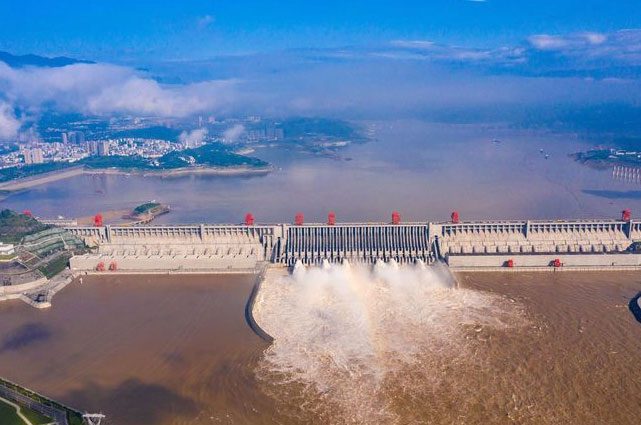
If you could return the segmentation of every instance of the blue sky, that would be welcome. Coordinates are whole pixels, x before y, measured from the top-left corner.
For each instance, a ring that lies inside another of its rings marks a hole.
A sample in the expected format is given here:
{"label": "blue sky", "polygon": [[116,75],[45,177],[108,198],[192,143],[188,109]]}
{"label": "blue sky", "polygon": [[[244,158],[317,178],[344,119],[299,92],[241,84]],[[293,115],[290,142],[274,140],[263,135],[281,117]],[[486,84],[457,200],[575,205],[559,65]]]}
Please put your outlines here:
{"label": "blue sky", "polygon": [[[49,110],[107,117],[117,115],[188,117],[197,114],[232,115],[321,115],[360,119],[406,117],[426,119],[481,120],[524,122],[535,116],[548,123],[559,122],[559,115],[569,112],[590,125],[595,117],[607,117],[612,128],[637,122],[641,109],[641,17],[639,0],[542,0],[336,1],[178,1],[70,0],[64,1],[0,0],[0,49],[15,54],[62,55],[99,62],[58,67],[12,67],[0,61],[0,140],[10,140]],[[622,112],[633,119],[621,120]]]}
{"label": "blue sky", "polygon": [[548,0],[528,1],[510,0],[362,1],[241,1],[188,0],[184,1],[64,0],[58,1],[0,0],[0,49],[22,54],[65,55],[111,62],[168,59],[201,59],[223,54],[240,54],[272,51],[292,48],[382,45],[394,40],[424,40],[471,47],[498,47],[504,45],[514,45],[534,34],[563,34],[579,32],[612,32],[620,29],[641,27],[641,17],[638,0]]}

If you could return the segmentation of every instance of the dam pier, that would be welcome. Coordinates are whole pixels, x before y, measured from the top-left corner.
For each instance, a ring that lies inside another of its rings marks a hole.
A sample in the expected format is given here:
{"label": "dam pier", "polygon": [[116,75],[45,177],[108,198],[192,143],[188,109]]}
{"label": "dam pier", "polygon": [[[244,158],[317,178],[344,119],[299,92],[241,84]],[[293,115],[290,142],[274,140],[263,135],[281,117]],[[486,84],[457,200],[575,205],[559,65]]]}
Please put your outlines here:
{"label": "dam pier", "polygon": [[298,261],[307,265],[318,265],[325,261],[332,262],[372,263],[393,260],[399,263],[413,263],[419,261],[428,264],[441,260],[453,270],[497,270],[628,269],[641,268],[641,255],[637,255],[636,242],[641,242],[641,221],[634,221],[626,209],[619,220],[586,220],[460,221],[457,213],[452,213],[452,221],[402,223],[397,212],[389,223],[337,223],[331,213],[327,223],[306,223],[298,216],[293,224],[254,224],[253,215],[240,225],[217,225],[65,226],[66,230],[83,239],[87,245],[94,248],[91,253],[72,257],[70,262],[71,272],[174,273],[244,273],[254,271],[268,264],[291,267]]}

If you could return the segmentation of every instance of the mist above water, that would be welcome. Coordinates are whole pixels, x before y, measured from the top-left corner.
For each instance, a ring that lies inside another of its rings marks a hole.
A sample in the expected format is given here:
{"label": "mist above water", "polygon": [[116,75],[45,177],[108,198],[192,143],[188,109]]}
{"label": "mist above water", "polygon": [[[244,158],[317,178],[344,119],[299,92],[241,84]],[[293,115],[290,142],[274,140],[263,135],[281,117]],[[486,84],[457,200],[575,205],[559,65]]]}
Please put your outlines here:
{"label": "mist above water", "polygon": [[[276,398],[300,397],[287,402],[297,404],[298,410],[327,422],[352,423],[399,423],[401,419],[395,401],[396,396],[437,386],[445,378],[446,368],[456,364],[475,362],[474,346],[477,334],[488,328],[498,331],[506,331],[525,323],[522,307],[511,300],[479,291],[458,288],[443,270],[433,267],[378,263],[373,267],[342,265],[326,265],[321,268],[297,267],[292,275],[267,279],[263,284],[255,309],[255,316],[258,322],[274,339],[273,345],[268,349],[258,372],[270,386]],[[418,368],[420,379],[416,375],[407,373]]]}

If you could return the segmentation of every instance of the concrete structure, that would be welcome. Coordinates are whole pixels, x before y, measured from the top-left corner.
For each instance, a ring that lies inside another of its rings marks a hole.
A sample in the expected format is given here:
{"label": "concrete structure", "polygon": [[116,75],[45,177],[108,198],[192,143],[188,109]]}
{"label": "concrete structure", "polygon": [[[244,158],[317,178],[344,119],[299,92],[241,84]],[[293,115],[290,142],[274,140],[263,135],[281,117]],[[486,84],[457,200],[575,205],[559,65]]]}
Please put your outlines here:
{"label": "concrete structure", "polygon": [[40,164],[44,162],[43,152],[41,148],[32,148],[30,149],[25,149],[20,152],[24,158],[24,163],[27,165],[36,164]]}
{"label": "concrete structure", "polygon": [[432,225],[432,235],[439,238],[441,251],[445,255],[468,254],[525,253],[621,252],[631,244],[633,236],[641,237],[641,231],[633,235],[634,230],[640,223],[602,220],[584,221],[516,221],[494,222],[468,222],[456,224]]}
{"label": "concrete structure", "polygon": [[427,264],[441,258],[454,269],[511,267],[547,268],[553,265],[571,267],[641,267],[640,256],[625,250],[635,241],[641,241],[641,222],[617,220],[580,220],[576,221],[511,221],[440,223],[373,223],[242,225],[201,225],[66,227],[69,231],[97,248],[95,253],[71,258],[71,268],[75,271],[92,271],[99,266],[114,271],[164,271],[183,272],[251,270],[266,262],[292,266],[299,260],[305,264],[320,264],[324,259],[334,263],[343,261],[372,263],[378,260],[394,260],[403,263],[421,260]]}
{"label": "concrete structure", "polygon": [[7,244],[0,242],[0,256],[11,256],[15,254],[15,248],[13,244]]}
{"label": "concrete structure", "polygon": [[114,226],[94,227],[68,227],[67,230],[84,239],[89,246],[97,246],[97,253],[73,257],[70,262],[72,271],[92,271],[102,268],[113,271],[170,272],[228,272],[253,271],[259,263],[273,260],[275,242],[281,229],[277,226],[221,226],[199,225],[197,226],[140,226],[118,227]]}
{"label": "concrete structure", "polygon": [[100,156],[109,156],[110,154],[110,145],[109,141],[99,141],[97,144],[97,154]]}
{"label": "concrete structure", "polygon": [[309,224],[297,226],[285,226],[285,241],[280,241],[283,248],[275,257],[282,263],[292,266],[299,260],[305,264],[319,264],[326,259],[331,262],[339,262],[343,261],[373,263],[379,259],[385,261],[393,259],[400,263],[413,262],[419,259],[429,263],[433,260],[431,243],[428,224],[415,223],[392,225],[394,224],[366,224],[356,223],[331,225],[319,224]]}
{"label": "concrete structure", "polygon": [[46,219],[38,217],[37,220],[44,224],[56,226],[61,227],[67,227],[78,226],[77,219],[56,218],[58,219]]}
{"label": "concrete structure", "polygon": [[641,255],[636,255],[626,251],[635,240],[641,240],[641,223],[629,221],[601,220],[583,220],[579,221],[519,221],[450,223],[432,226],[432,236],[439,239],[438,248],[452,269],[484,269],[505,268],[509,269],[538,268],[603,268],[639,267]]}

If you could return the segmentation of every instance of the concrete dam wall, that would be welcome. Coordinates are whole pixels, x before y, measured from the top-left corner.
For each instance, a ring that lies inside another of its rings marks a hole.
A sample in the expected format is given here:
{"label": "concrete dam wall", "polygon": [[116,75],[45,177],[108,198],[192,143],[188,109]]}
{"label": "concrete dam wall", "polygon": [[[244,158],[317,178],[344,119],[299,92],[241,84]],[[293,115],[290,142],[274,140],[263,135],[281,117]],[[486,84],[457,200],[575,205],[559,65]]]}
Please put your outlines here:
{"label": "concrete dam wall", "polygon": [[401,263],[445,261],[454,269],[470,269],[576,267],[641,267],[640,255],[627,251],[634,241],[641,241],[641,222],[618,220],[581,220],[577,221],[509,221],[445,223],[344,223],[328,224],[214,225],[118,226],[89,227],[69,226],[67,230],[85,240],[88,245],[95,247],[95,252],[72,258],[70,267],[77,271],[141,271],[205,272],[251,270],[267,263],[291,266],[300,261],[305,264],[319,264],[324,260],[331,262],[347,261],[368,263],[393,260]]}
{"label": "concrete dam wall", "polygon": [[279,230],[277,226],[239,226],[211,225],[177,226],[140,226],[66,227],[67,230],[83,238],[89,246],[94,246],[96,252],[74,257],[69,261],[73,271],[113,271],[166,272],[221,272],[250,271],[256,268],[258,264],[270,260],[274,249],[274,233]]}

